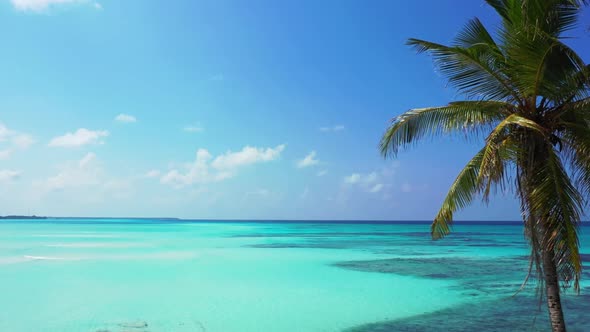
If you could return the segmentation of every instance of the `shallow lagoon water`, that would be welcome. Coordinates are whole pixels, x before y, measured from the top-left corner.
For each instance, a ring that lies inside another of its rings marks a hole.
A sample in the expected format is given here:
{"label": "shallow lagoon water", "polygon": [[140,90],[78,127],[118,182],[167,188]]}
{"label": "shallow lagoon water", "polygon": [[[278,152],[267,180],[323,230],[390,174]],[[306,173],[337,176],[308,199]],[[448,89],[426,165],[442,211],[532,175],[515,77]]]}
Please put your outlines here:
{"label": "shallow lagoon water", "polygon": [[[471,331],[475,328],[481,331],[545,331],[547,326],[544,313],[534,298],[534,284],[513,298],[526,273],[528,252],[519,225],[458,224],[453,235],[441,241],[430,241],[428,225],[391,223],[372,224],[241,222],[180,222],[153,220],[97,219],[50,219],[46,220],[0,220],[0,331],[60,331],[119,332],[131,330],[138,332],[178,331],[241,332],[279,331],[283,332],[380,331]],[[585,313],[590,312],[590,272],[586,270],[581,296],[565,295],[572,331],[590,331],[590,321]],[[590,255],[590,239],[585,229],[581,240],[583,254]]]}

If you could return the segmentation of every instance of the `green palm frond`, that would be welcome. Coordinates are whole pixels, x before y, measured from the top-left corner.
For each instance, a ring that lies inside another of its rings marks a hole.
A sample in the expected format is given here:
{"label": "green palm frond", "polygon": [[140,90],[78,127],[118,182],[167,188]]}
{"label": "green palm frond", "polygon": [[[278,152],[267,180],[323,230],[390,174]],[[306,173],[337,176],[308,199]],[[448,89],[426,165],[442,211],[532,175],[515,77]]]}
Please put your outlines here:
{"label": "green palm frond", "polygon": [[435,65],[448,80],[451,85],[455,86],[458,90],[469,98],[476,99],[489,99],[515,101],[520,101],[514,87],[510,85],[508,78],[504,75],[500,69],[504,62],[494,47],[490,47],[486,44],[479,44],[468,48],[462,47],[452,47],[417,39],[409,39],[407,44],[413,47],[418,53],[429,52],[433,57]]}
{"label": "green palm frond", "polygon": [[478,181],[478,175],[485,151],[485,146],[472,158],[459,174],[451,186],[441,207],[431,226],[431,234],[434,239],[439,239],[449,234],[451,225],[453,220],[453,215],[456,211],[464,208],[470,204],[475,196],[480,190],[480,184]]}
{"label": "green palm frond", "polygon": [[382,155],[386,157],[391,155],[395,156],[398,152],[400,148],[405,148],[427,135],[434,136],[459,130],[477,131],[487,126],[491,128],[496,123],[508,115],[512,105],[503,102],[489,101],[464,101],[460,102],[453,102],[446,106],[429,108],[415,109],[409,111],[393,119],[391,124],[383,136],[380,145]]}
{"label": "green palm frond", "polygon": [[533,121],[525,118],[516,114],[512,114],[497,125],[486,140],[486,145],[478,177],[478,182],[482,184],[482,199],[486,202],[488,201],[492,185],[497,184],[508,186],[504,181],[504,170],[507,164],[516,162],[519,156],[523,153],[518,141],[512,137],[513,133],[512,127],[523,128],[532,131],[541,136],[546,136],[544,129]]}
{"label": "green palm frond", "polygon": [[546,130],[539,124],[532,120],[518,114],[511,114],[499,124],[494,130],[494,132],[503,130],[507,126],[513,125],[531,130],[545,137],[547,134]]}
{"label": "green palm frond", "polygon": [[576,110],[569,113],[564,114],[563,119],[558,125],[563,129],[559,139],[564,143],[562,155],[569,163],[574,183],[579,190],[583,193],[584,197],[590,197],[590,98],[578,102],[571,110]]}
{"label": "green palm frond", "polygon": [[561,85],[565,91],[563,94],[564,97],[563,100],[556,104],[556,109],[559,110],[571,106],[570,104],[586,99],[590,96],[590,65],[586,65],[579,71],[571,74],[564,79]]}
{"label": "green palm frond", "polygon": [[511,34],[505,41],[505,46],[510,68],[511,75],[518,79],[514,80],[519,91],[525,96],[535,97],[542,96],[557,103],[566,99],[580,90],[580,83],[576,73],[584,72],[585,63],[573,50],[558,39],[541,31],[536,34],[533,39],[524,34]]}
{"label": "green palm frond", "polygon": [[525,26],[533,27],[551,34],[557,36],[565,31],[572,29],[575,25],[580,6],[589,2],[586,0],[553,0],[531,1],[495,0],[485,0],[489,5],[493,7],[502,18],[504,27],[510,29],[519,29]]}
{"label": "green palm frond", "polygon": [[[510,162],[516,162],[519,153],[523,154],[516,141],[511,137],[512,133],[520,129],[525,129],[543,138],[547,138],[547,133],[545,129],[535,122],[517,114],[511,114],[497,125],[486,140],[486,146],[483,157],[480,173],[477,181],[482,182],[484,178],[488,178],[488,182],[499,179],[494,177],[494,174],[498,174],[496,170],[505,163]],[[490,192],[488,184],[483,197],[486,201]]]}
{"label": "green palm frond", "polygon": [[518,14],[518,11],[514,11],[514,7],[510,0],[485,0],[490,6],[496,10],[496,11],[504,21],[504,24],[509,23],[513,21],[517,21],[518,19],[515,14]]}
{"label": "green palm frond", "polygon": [[537,276],[551,280],[546,285],[549,289],[558,283],[553,272],[554,266],[563,284],[572,284],[578,292],[582,265],[579,252],[578,228],[586,200],[590,195],[590,68],[576,52],[563,42],[563,34],[575,26],[581,5],[590,2],[585,0],[486,0],[502,18],[502,24],[495,34],[491,34],[478,19],[471,19],[449,46],[418,39],[409,39],[407,43],[420,53],[425,52],[432,56],[436,67],[467,100],[445,106],[411,110],[395,118],[382,137],[380,145],[382,155],[395,157],[399,151],[426,137],[463,132],[469,137],[485,138],[485,145],[466,165],[452,184],[431,226],[432,238],[439,239],[450,233],[454,214],[468,205],[479,195],[486,203],[492,189],[513,190],[519,198],[525,233],[531,248],[531,270],[535,266]]}
{"label": "green palm frond", "polygon": [[499,56],[502,56],[501,51],[491,35],[480,20],[478,18],[474,18],[468,22],[465,26],[458,34],[454,41],[454,46],[466,48],[477,46],[488,48],[492,51],[497,52]]}
{"label": "green palm frond", "polygon": [[[487,200],[491,188],[496,185],[505,186],[506,184],[507,166],[516,159],[521,151],[517,143],[501,128],[497,128],[488,138],[485,145],[468,163],[459,174],[451,186],[444,201],[431,226],[431,234],[434,239],[439,239],[449,234],[453,218],[455,212],[464,208],[470,204],[477,194],[481,194],[483,199]],[[509,121],[503,126],[506,126],[511,122]]]}
{"label": "green palm frond", "polygon": [[539,226],[542,231],[542,247],[537,250],[552,250],[555,256],[557,268],[563,280],[574,283],[575,290],[579,292],[579,281],[582,269],[582,265],[579,250],[578,228],[582,214],[583,198],[570,179],[559,157],[553,148],[549,146],[546,152],[547,157],[546,162],[534,169],[530,176],[531,180],[530,184],[534,186],[529,196],[529,207],[531,214],[538,216],[537,222],[543,222]]}

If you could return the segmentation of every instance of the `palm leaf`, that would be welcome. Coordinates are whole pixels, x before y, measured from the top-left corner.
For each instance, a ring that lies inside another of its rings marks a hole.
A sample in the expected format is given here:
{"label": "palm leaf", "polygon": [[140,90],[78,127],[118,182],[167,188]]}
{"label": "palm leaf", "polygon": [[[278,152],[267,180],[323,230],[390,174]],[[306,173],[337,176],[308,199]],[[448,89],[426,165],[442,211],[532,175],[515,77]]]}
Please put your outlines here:
{"label": "palm leaf", "polygon": [[474,18],[469,21],[465,26],[458,34],[454,41],[455,46],[460,47],[467,48],[475,46],[480,46],[489,48],[494,51],[500,53],[497,55],[501,56],[501,52],[498,46],[491,35],[480,20],[478,18]]}
{"label": "palm leaf", "polygon": [[534,29],[544,31],[553,35],[557,36],[566,31],[572,29],[575,25],[580,6],[589,2],[586,0],[553,0],[531,1],[495,0],[485,0],[489,5],[493,7],[503,20],[503,25],[505,30],[519,29],[525,26],[534,27]]}
{"label": "palm leaf", "polygon": [[490,99],[512,101],[520,102],[514,87],[510,85],[508,78],[502,73],[501,69],[503,61],[496,50],[488,44],[479,44],[468,48],[462,47],[450,47],[439,44],[417,39],[409,39],[407,44],[414,47],[418,53],[428,52],[433,56],[435,64],[440,70],[442,74],[446,76],[449,82],[469,98],[476,99]]}
{"label": "palm leaf", "polygon": [[441,207],[431,226],[431,234],[433,239],[439,239],[449,234],[451,225],[453,221],[453,216],[456,211],[462,209],[470,204],[475,196],[480,190],[480,185],[478,181],[478,175],[485,151],[485,146],[471,159],[457,177],[451,186],[447,195],[443,202]]}
{"label": "palm leaf", "polygon": [[465,101],[461,102],[453,102],[446,106],[417,109],[414,109],[400,115],[392,120],[391,124],[383,136],[380,145],[382,156],[396,155],[400,148],[405,148],[427,135],[434,136],[460,130],[468,130],[472,132],[479,130],[486,126],[491,127],[495,122],[499,121],[509,113],[510,104],[492,101],[486,102]]}
{"label": "palm leaf", "polygon": [[572,183],[559,157],[551,146],[548,146],[546,152],[547,157],[545,163],[535,169],[530,175],[531,179],[528,198],[530,211],[537,217],[537,221],[543,232],[542,237],[542,246],[537,250],[553,250],[555,257],[555,261],[561,278],[567,282],[573,281],[575,290],[579,292],[579,282],[582,266],[579,250],[578,228],[582,212],[583,200],[582,196]]}
{"label": "palm leaf", "polygon": [[542,96],[556,104],[568,99],[573,94],[579,93],[580,85],[580,79],[577,73],[583,73],[585,65],[583,61],[573,50],[558,39],[539,30],[533,38],[524,33],[515,33],[506,38],[504,46],[506,51],[511,74],[520,93],[535,100],[537,96]]}

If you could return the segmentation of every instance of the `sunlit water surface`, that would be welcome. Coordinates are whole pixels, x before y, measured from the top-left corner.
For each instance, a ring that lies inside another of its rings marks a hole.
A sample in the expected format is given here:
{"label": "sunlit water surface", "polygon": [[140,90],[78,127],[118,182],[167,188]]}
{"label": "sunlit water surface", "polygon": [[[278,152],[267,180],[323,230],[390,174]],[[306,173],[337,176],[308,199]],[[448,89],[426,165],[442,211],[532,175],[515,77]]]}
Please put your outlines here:
{"label": "sunlit water surface", "polygon": [[[325,332],[340,331],[359,332],[390,331],[547,331],[547,323],[543,309],[535,298],[534,284],[514,297],[527,271],[527,248],[519,225],[458,225],[453,235],[441,241],[430,241],[427,224],[368,224],[241,222],[176,222],[157,220],[93,219],[58,219],[54,220],[0,220],[0,331],[111,332],[205,331],[210,332]],[[567,290],[564,300],[571,331],[590,331],[590,270],[585,269],[581,295],[576,296]],[[581,242],[585,265],[590,261],[590,236],[585,226]]]}

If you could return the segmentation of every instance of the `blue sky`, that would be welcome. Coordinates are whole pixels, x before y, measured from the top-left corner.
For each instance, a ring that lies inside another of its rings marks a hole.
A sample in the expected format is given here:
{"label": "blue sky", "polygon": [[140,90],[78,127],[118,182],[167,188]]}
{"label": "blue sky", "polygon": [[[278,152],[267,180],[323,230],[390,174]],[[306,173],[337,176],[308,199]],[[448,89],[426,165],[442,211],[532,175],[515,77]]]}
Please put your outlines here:
{"label": "blue sky", "polygon": [[[499,23],[491,10],[480,0],[412,2],[380,1],[269,1],[21,0],[0,0],[0,214],[30,214],[64,216],[114,216],[206,218],[323,219],[432,219],[452,180],[478,147],[480,142],[465,143],[456,138],[427,141],[393,160],[383,160],[378,153],[377,143],[390,118],[410,108],[438,105],[460,98],[436,72],[429,57],[416,54],[403,44],[409,36],[447,43],[472,16],[480,17],[491,29]],[[517,201],[510,195],[499,195],[488,207],[477,204],[457,215],[457,219],[518,219]],[[570,33],[578,38],[569,41],[585,59],[589,58],[590,33],[579,30]]]}

